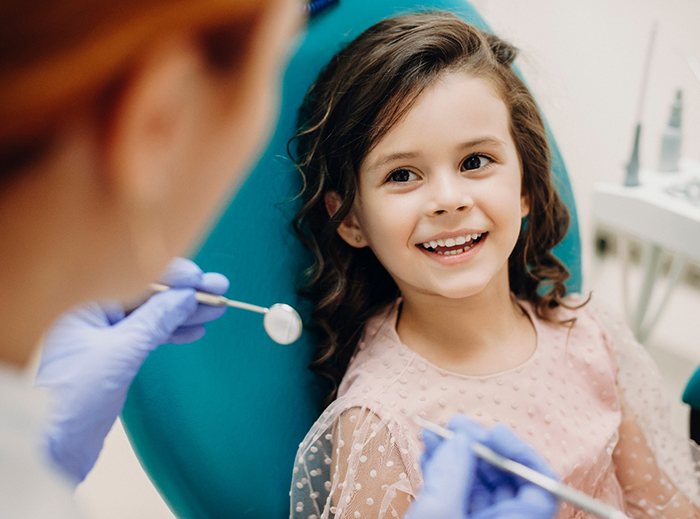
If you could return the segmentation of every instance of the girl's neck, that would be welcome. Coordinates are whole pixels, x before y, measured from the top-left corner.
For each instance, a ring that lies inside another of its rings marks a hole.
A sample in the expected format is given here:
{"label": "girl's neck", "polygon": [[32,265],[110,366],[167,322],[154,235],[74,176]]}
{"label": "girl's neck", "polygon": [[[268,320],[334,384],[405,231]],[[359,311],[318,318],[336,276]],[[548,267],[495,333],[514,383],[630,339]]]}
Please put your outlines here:
{"label": "girl's neck", "polygon": [[427,296],[423,294],[404,294],[400,318],[396,328],[403,343],[431,362],[450,371],[471,375],[482,375],[494,373],[515,367],[523,363],[533,354],[536,347],[536,333],[530,319],[514,299],[506,285],[505,290],[501,287],[488,287],[478,294],[464,299],[450,299],[438,296]]}

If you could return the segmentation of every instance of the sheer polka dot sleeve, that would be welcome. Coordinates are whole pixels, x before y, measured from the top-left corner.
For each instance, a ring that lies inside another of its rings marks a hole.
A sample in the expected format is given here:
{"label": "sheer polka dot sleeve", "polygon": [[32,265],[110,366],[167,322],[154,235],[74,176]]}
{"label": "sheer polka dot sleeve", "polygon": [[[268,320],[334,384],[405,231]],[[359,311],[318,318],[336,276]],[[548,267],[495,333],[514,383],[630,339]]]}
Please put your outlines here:
{"label": "sheer polka dot sleeve", "polygon": [[291,494],[291,517],[299,519],[354,518],[387,518],[402,517],[408,509],[420,483],[420,476],[411,460],[414,450],[400,423],[379,406],[351,405],[341,399],[330,406],[314,426],[300,446],[295,463]]}
{"label": "sheer polka dot sleeve", "polygon": [[700,517],[695,502],[675,486],[667,474],[662,470],[657,462],[656,456],[639,425],[623,403],[623,415],[619,431],[620,439],[613,455],[613,459],[617,468],[616,473],[624,493],[627,512],[630,516],[637,518],[654,518],[681,519]]}
{"label": "sheer polka dot sleeve", "polygon": [[696,444],[679,432],[672,430],[669,421],[669,403],[663,389],[662,379],[657,367],[644,348],[635,339],[628,327],[610,313],[594,308],[594,314],[601,327],[606,344],[617,367],[617,381],[621,413],[621,422],[619,428],[619,440],[613,455],[618,479],[623,490],[628,515],[638,518],[653,518],[660,517],[672,519],[700,518],[700,487],[698,479],[699,469],[694,459],[699,459],[700,450]]}

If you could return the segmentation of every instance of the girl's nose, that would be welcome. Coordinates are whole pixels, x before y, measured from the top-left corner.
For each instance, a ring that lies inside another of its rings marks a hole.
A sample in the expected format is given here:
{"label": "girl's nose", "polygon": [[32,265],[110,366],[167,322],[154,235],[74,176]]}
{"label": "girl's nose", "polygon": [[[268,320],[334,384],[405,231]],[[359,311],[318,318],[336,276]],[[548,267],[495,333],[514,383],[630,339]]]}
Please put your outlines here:
{"label": "girl's nose", "polygon": [[433,180],[431,201],[429,205],[429,212],[434,215],[460,213],[469,210],[474,204],[472,197],[468,190],[465,180],[462,176],[452,172],[451,174],[437,175]]}

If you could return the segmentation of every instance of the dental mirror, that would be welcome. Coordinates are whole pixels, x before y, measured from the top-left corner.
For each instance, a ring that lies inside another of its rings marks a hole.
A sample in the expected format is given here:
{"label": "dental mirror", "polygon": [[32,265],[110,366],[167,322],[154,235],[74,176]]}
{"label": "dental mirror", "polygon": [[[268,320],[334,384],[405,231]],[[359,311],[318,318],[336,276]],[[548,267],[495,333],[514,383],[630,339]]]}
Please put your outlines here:
{"label": "dental mirror", "polygon": [[277,303],[270,307],[264,317],[263,322],[265,330],[270,338],[277,343],[286,345],[294,342],[301,336],[303,324],[299,315],[291,306],[281,303]]}
{"label": "dental mirror", "polygon": [[[287,304],[277,303],[267,308],[232,300],[222,296],[196,291],[196,298],[198,302],[212,306],[228,306],[263,314],[263,325],[266,332],[271,339],[277,343],[285,345],[295,342],[301,335],[303,328],[302,320],[296,310]],[[173,287],[158,283],[149,285],[154,292],[163,292]]]}

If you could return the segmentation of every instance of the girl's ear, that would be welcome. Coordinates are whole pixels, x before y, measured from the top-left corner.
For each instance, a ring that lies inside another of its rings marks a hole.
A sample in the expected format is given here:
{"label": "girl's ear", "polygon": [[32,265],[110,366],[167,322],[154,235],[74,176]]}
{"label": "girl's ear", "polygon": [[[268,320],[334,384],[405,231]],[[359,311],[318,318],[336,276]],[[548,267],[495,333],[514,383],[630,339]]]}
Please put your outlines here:
{"label": "girl's ear", "polygon": [[[338,227],[337,232],[342,239],[351,246],[357,248],[362,248],[368,245],[364,237],[358,221],[352,209]],[[327,211],[331,217],[335,214],[342,204],[340,196],[335,192],[329,192],[325,194],[324,199]]]}
{"label": "girl's ear", "polygon": [[528,194],[524,192],[523,192],[521,196],[521,218],[523,218],[529,215],[530,209],[530,198]]}

